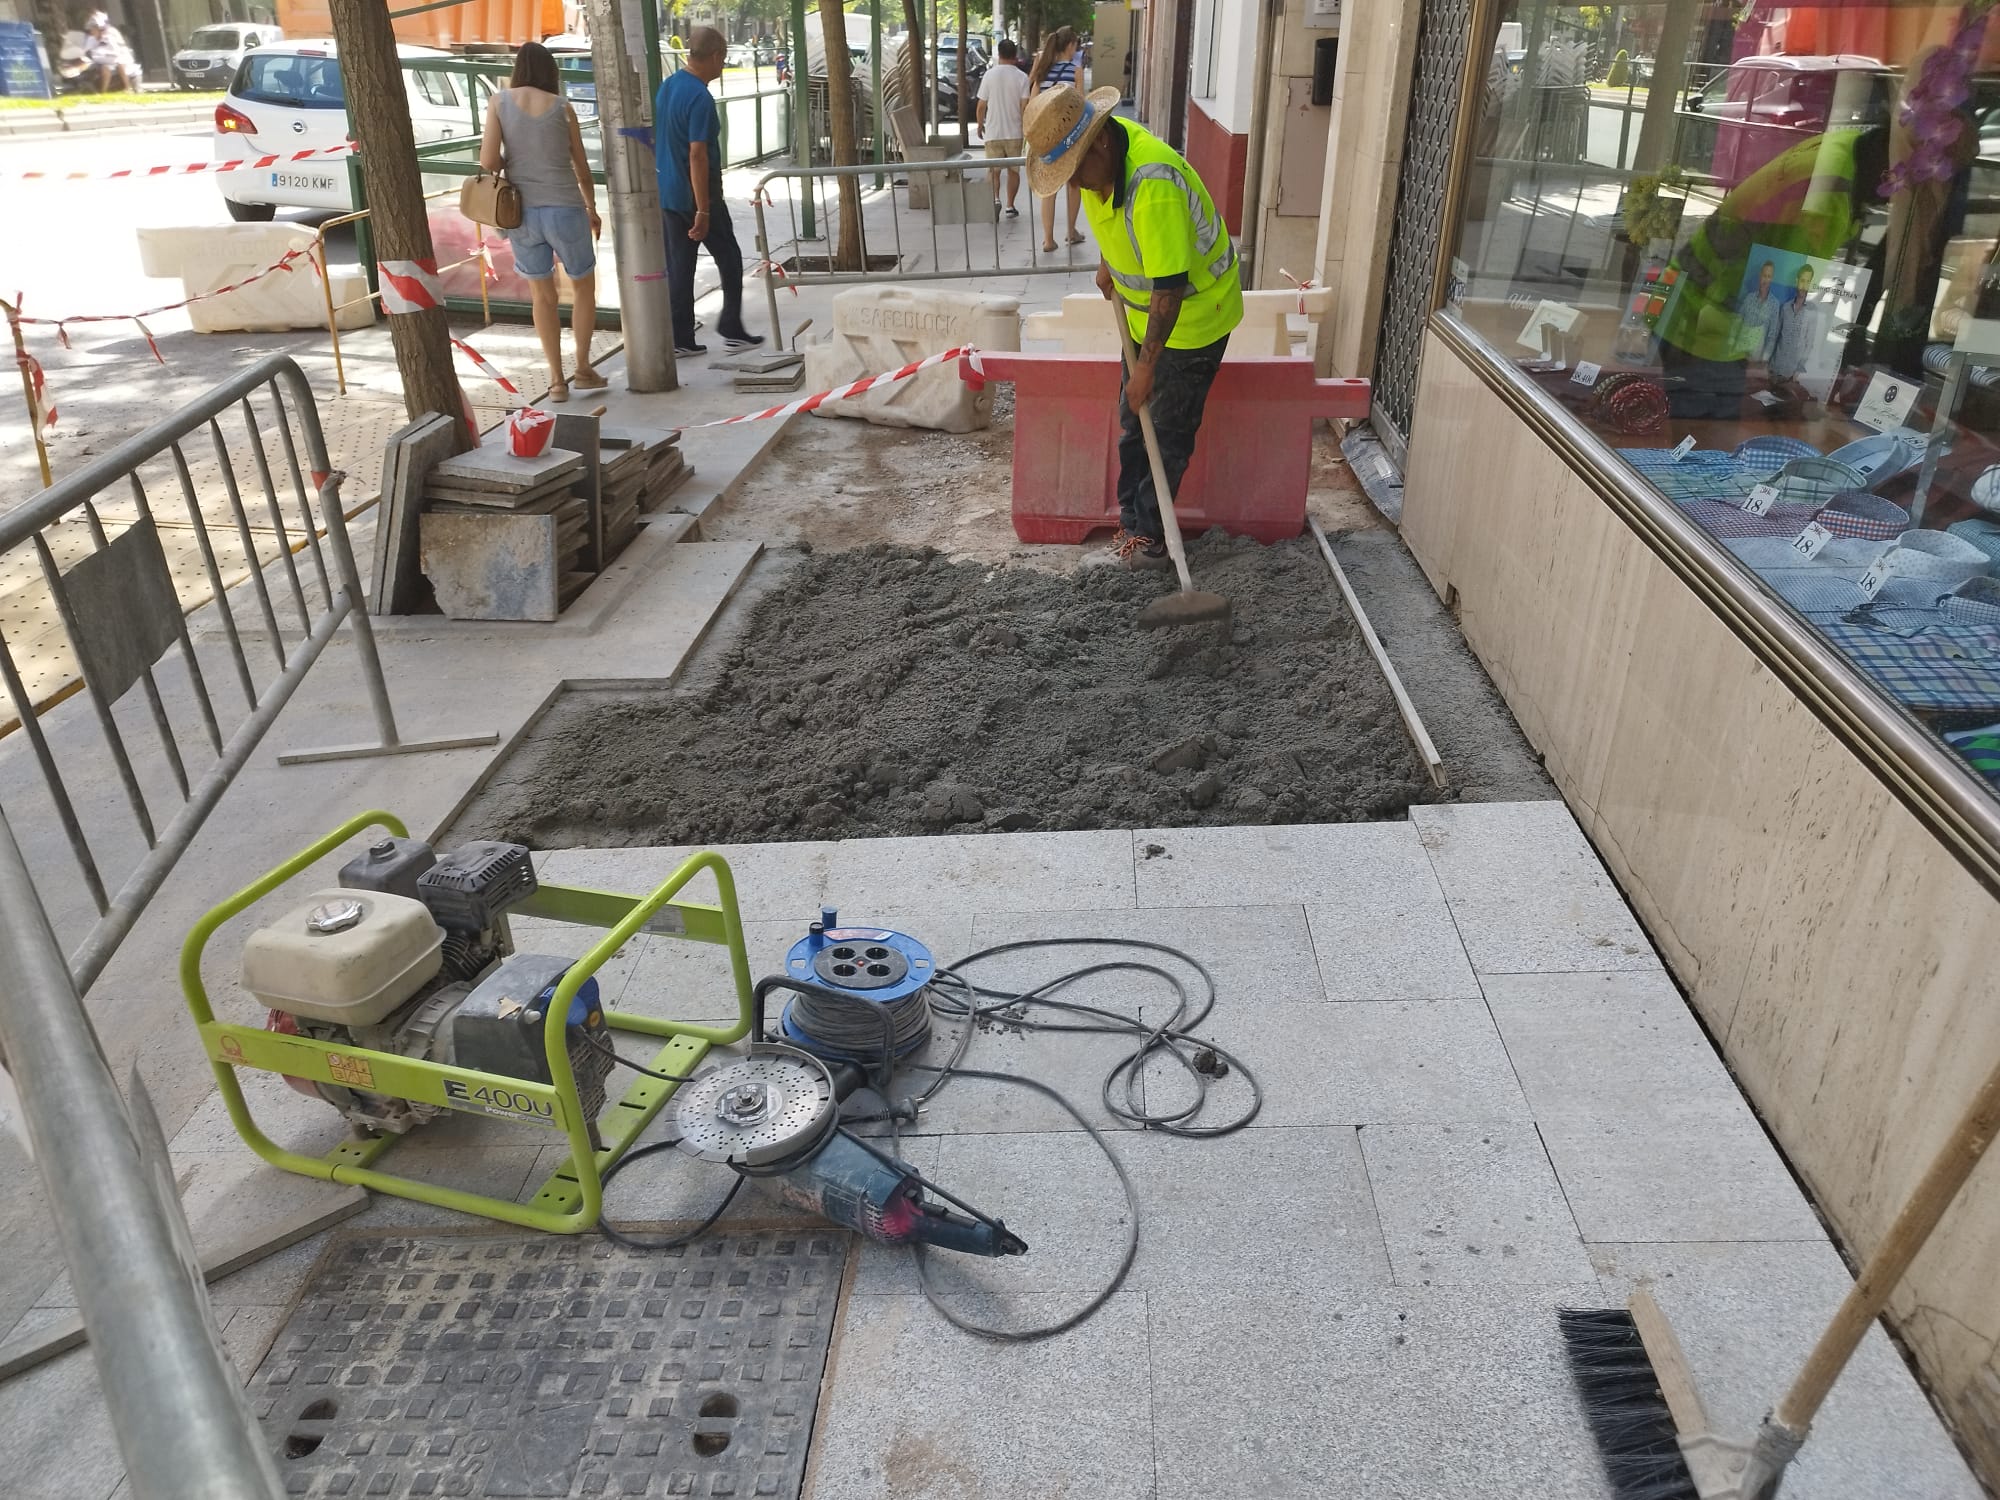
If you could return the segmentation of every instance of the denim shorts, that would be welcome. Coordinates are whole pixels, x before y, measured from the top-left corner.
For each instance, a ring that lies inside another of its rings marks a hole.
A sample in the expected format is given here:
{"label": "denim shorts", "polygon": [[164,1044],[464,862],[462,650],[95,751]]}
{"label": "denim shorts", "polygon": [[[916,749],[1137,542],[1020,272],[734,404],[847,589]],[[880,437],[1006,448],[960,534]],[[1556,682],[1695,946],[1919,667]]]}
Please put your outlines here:
{"label": "denim shorts", "polygon": [[505,232],[511,246],[516,270],[528,280],[544,280],[553,274],[555,258],[560,257],[564,270],[573,279],[594,273],[595,253],[588,215],[582,206],[540,206],[524,208],[522,225]]}

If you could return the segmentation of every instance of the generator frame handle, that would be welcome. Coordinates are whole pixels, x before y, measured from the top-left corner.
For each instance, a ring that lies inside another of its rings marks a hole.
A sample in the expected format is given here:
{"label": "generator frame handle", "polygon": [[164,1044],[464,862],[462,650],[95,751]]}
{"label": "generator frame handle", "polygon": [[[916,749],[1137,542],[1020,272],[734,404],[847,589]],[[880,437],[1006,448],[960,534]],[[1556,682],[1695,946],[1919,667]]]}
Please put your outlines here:
{"label": "generator frame handle", "polygon": [[[552,1083],[540,1083],[218,1021],[200,973],[205,947],[221,926],[359,834],[374,828],[407,838],[402,820],[376,809],[358,815],[207,912],[191,929],[182,947],[179,974],[183,996],[200,1034],[231,1122],[254,1153],[285,1170],[549,1232],[578,1233],[594,1227],[601,1212],[602,1176],[664,1107],[679,1085],[643,1075],[599,1118],[603,1147],[594,1149],[567,1054],[566,1017],[577,991],[628,942],[643,932],[726,946],[739,1008],[733,1026],[700,1025],[606,1010],[606,1028],[667,1039],[649,1065],[657,1073],[688,1074],[713,1047],[742,1039],[752,1027],[753,990],[733,876],[720,854],[701,850],[683,861],[646,897],[549,884],[515,909],[521,915],[610,929],[564,975],[548,1008],[544,1041]],[[373,1164],[401,1138],[393,1133],[345,1141],[321,1158],[280,1147],[257,1126],[236,1073],[244,1066],[560,1129],[570,1156],[527,1205],[380,1171]],[[679,891],[704,870],[714,874],[719,900],[714,905],[674,900]],[[508,1108],[463,1103],[478,1096],[506,1098]]]}

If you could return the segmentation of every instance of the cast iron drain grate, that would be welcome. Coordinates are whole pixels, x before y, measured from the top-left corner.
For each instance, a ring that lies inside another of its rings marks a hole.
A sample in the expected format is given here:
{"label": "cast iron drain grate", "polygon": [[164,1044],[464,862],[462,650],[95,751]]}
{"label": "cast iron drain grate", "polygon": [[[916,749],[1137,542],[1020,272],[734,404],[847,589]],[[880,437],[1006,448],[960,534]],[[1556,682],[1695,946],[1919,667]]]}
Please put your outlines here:
{"label": "cast iron drain grate", "polygon": [[679,1252],[635,1253],[594,1238],[342,1235],[335,1238],[250,1385],[250,1399],[278,1458],[288,1495],[306,1497],[797,1497],[849,1241],[837,1232],[765,1231],[715,1235]]}

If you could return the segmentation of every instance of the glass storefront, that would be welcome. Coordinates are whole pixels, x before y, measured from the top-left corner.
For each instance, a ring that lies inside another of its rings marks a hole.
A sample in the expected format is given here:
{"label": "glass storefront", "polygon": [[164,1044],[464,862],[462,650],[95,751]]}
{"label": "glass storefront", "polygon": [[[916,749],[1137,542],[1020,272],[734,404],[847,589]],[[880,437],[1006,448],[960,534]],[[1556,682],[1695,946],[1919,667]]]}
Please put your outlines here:
{"label": "glass storefront", "polygon": [[1954,5],[1685,0],[1579,5],[1505,2],[1485,67],[1459,224],[1451,227],[1450,310],[1606,443],[1645,481],[1892,698],[2000,789],[2000,97],[2000,0]]}

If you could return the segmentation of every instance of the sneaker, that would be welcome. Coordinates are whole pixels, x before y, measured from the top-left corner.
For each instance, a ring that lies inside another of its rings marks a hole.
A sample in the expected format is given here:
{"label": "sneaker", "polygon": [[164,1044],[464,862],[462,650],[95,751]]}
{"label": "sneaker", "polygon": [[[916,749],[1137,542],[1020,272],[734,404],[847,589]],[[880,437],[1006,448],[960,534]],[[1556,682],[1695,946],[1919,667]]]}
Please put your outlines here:
{"label": "sneaker", "polygon": [[751,334],[746,331],[732,336],[726,334],[722,340],[725,350],[731,353],[739,353],[756,349],[765,343],[764,337]]}
{"label": "sneaker", "polygon": [[1018,219],[1019,215],[1018,209],[1012,206],[1007,206],[1004,211],[1005,217],[1012,219]]}
{"label": "sneaker", "polygon": [[705,355],[708,351],[707,346],[698,343],[685,345],[677,343],[674,351],[677,358],[691,358]]}

